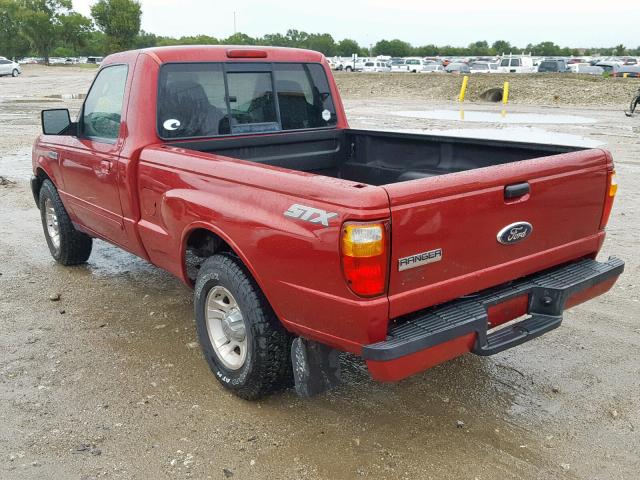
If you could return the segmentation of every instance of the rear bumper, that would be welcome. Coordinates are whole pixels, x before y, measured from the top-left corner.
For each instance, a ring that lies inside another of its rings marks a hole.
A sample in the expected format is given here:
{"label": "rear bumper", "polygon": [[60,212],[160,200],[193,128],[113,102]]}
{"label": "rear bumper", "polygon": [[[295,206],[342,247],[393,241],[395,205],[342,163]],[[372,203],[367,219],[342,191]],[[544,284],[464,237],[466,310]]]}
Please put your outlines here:
{"label": "rear bumper", "polygon": [[[562,321],[563,310],[601,294],[610,289],[624,269],[624,261],[611,256],[607,262],[585,259],[522,278],[501,286],[401,317],[390,327],[385,341],[363,346],[362,354],[374,378],[385,381],[397,380],[469,351],[481,355],[491,355],[528,341],[558,327]],[[490,331],[490,309],[518,298],[525,298],[527,318],[501,329]]]}

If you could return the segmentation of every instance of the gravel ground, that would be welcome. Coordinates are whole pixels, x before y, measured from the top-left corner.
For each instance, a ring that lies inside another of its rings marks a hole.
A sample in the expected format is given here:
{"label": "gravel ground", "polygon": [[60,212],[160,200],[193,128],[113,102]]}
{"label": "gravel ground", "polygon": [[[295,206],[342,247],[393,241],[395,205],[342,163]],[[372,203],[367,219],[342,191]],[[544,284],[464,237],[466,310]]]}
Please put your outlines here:
{"label": "gravel ground", "polygon": [[[190,290],[171,276],[99,240],[87,266],[60,268],[49,256],[28,185],[31,144],[39,129],[38,109],[65,105],[76,111],[81,100],[49,97],[85,92],[94,72],[73,68],[28,67],[20,79],[0,78],[0,175],[9,180],[0,186],[0,317],[4,334],[0,338],[0,479],[179,478],[388,479],[635,479],[640,465],[640,361],[640,293],[639,282],[640,118],[626,118],[621,112],[624,95],[611,106],[555,107],[512,106],[502,115],[491,103],[466,106],[466,114],[430,82],[458,82],[454,77],[353,75],[336,75],[345,93],[346,110],[354,127],[449,132],[455,134],[606,142],[617,160],[620,190],[602,255],[616,254],[627,260],[626,272],[609,294],[568,311],[563,327],[527,344],[492,357],[464,356],[394,385],[372,383],[359,361],[344,357],[345,382],[338,390],[304,401],[290,391],[259,402],[247,403],[224,391],[213,378],[197,347]],[[500,120],[469,122],[474,111],[522,122],[511,126]],[[444,120],[420,118],[433,110],[456,112],[457,119]],[[572,115],[593,121],[556,124],[561,115]],[[532,114],[547,115],[547,123],[526,123]],[[542,88],[541,98],[553,98],[552,88]],[[596,80],[593,85],[623,85]]]}
{"label": "gravel ground", "polygon": [[[510,83],[510,103],[526,105],[614,106],[628,105],[632,95],[640,86],[640,80],[633,78],[607,78],[573,74],[513,74],[509,75],[495,74],[474,74],[470,76],[466,97],[467,101],[474,102],[480,101],[480,95],[490,89],[502,87],[506,80]],[[458,100],[463,76],[450,74],[410,74],[396,73],[392,74],[352,73],[335,72],[335,77],[344,97],[349,98],[367,98],[372,96],[404,99],[408,98],[439,102]]]}

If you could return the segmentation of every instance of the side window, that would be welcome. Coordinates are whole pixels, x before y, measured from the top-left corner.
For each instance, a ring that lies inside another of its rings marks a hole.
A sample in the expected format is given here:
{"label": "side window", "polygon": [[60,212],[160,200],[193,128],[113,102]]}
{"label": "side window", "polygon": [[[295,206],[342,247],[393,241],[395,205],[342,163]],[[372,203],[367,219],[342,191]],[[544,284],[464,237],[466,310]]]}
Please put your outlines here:
{"label": "side window", "polygon": [[519,59],[512,59],[511,62],[511,66],[513,67],[517,67],[521,66],[521,60]]}
{"label": "side window", "polygon": [[157,128],[163,138],[181,138],[211,136],[228,133],[230,128],[227,113],[225,86],[222,64],[217,63],[196,63],[192,64],[166,64],[160,71],[158,94]]}
{"label": "side window", "polygon": [[274,75],[275,79],[282,126],[283,130],[324,127],[335,125],[337,120],[335,109],[331,96],[328,82],[324,70],[321,65],[315,64],[274,64]]}
{"label": "side window", "polygon": [[111,140],[116,140],[119,134],[125,87],[128,69],[127,65],[118,65],[104,68],[98,74],[85,101],[81,119],[82,129],[82,134],[87,137],[93,137]]}
{"label": "side window", "polygon": [[508,67],[509,65],[509,59],[504,59],[502,60],[501,61],[500,66],[503,67]]}

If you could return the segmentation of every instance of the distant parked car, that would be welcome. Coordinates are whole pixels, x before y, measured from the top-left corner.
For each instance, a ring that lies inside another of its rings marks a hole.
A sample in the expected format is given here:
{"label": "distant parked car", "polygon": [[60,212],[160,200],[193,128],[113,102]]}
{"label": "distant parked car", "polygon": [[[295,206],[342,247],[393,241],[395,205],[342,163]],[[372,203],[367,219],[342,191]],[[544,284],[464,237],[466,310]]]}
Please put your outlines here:
{"label": "distant parked car", "polygon": [[391,68],[389,64],[383,61],[369,61],[364,63],[362,71],[365,72],[390,72]]}
{"label": "distant parked car", "polygon": [[544,60],[539,64],[537,72],[541,73],[564,73],[568,71],[567,62],[563,59],[552,59],[550,60]]}
{"label": "distant parked car", "polygon": [[22,73],[20,65],[16,62],[7,59],[3,57],[0,60],[0,76],[4,76],[9,75],[16,77]]}
{"label": "distant parked car", "polygon": [[390,67],[392,72],[406,72],[405,60],[403,59],[393,59],[390,63]]}
{"label": "distant parked car", "polygon": [[104,57],[90,56],[88,57],[87,58],[87,63],[89,64],[93,64],[100,65],[102,62]]}
{"label": "distant parked car", "polygon": [[605,72],[614,73],[614,70],[617,70],[620,66],[621,68],[621,62],[613,61],[600,61],[602,62],[598,62],[595,66],[597,66],[603,68]]}
{"label": "distant parked car", "polygon": [[489,63],[479,62],[474,62],[469,65],[470,73],[492,73],[492,71]]}
{"label": "distant parked car", "polygon": [[623,66],[613,70],[613,77],[624,77],[625,74],[627,74],[627,77],[634,78],[640,78],[640,66],[636,65],[623,65]]}
{"label": "distant parked car", "polygon": [[596,66],[592,66],[588,64],[581,64],[577,65],[575,69],[572,69],[573,72],[579,74],[602,75],[605,71],[602,67]]}
{"label": "distant parked car", "polygon": [[451,63],[445,67],[445,72],[447,73],[462,74],[471,73],[470,70],[470,66],[465,63]]}
{"label": "distant parked car", "polygon": [[501,60],[498,69],[499,73],[526,73],[535,72],[536,70],[534,66],[532,57],[528,56],[504,56]]}
{"label": "distant parked car", "polygon": [[412,73],[417,73],[423,70],[424,66],[431,64],[430,62],[418,57],[407,57],[404,61],[404,65],[400,66],[407,72]]}
{"label": "distant parked car", "polygon": [[441,65],[437,64],[433,64],[425,65],[421,71],[418,73],[445,73],[444,67]]}

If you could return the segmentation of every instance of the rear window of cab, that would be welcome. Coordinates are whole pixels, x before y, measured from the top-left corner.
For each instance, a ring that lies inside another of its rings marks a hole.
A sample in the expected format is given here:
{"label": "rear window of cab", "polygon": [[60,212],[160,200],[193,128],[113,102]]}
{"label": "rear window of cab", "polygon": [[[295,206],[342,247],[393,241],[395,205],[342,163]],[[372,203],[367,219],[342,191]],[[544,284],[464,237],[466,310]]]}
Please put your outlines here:
{"label": "rear window of cab", "polygon": [[314,63],[259,63],[239,62],[234,63],[212,62],[208,63],[168,63],[160,68],[157,107],[157,132],[162,139],[182,139],[333,127],[337,122],[335,108],[325,71],[322,65]]}

